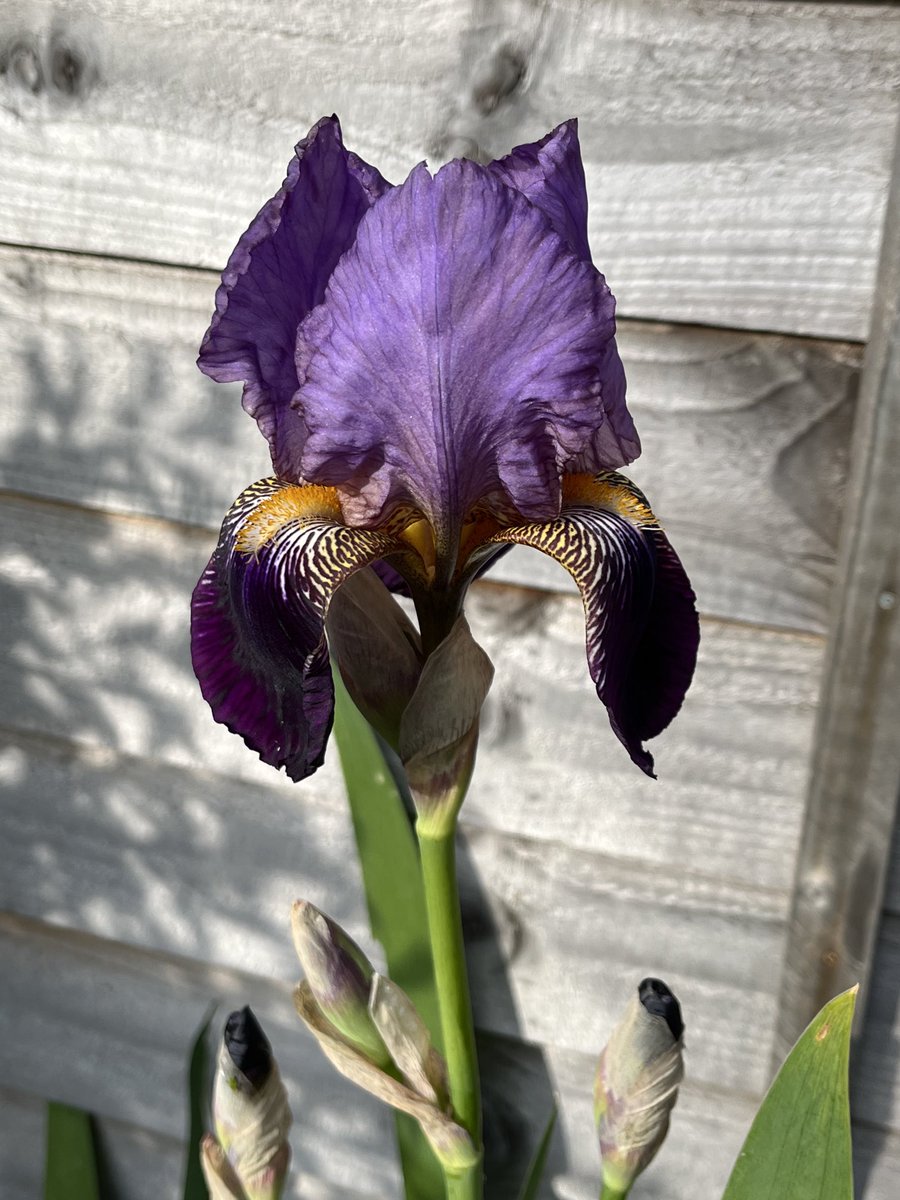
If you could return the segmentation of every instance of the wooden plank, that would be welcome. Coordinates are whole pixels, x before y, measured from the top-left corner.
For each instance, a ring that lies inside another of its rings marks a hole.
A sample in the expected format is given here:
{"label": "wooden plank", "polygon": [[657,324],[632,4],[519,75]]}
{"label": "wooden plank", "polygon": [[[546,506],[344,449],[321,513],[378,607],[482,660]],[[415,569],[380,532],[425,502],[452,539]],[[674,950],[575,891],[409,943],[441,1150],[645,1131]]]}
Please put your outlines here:
{"label": "wooden plank", "polygon": [[581,116],[591,198],[593,248],[627,314],[862,339],[866,336],[895,105],[893,94],[900,16],[893,5],[734,3],[723,0],[674,5],[655,0],[610,0],[585,7],[559,0],[469,4],[466,0],[408,0],[385,6],[317,0],[287,22],[274,0],[251,7],[233,0],[212,10],[198,0],[123,6],[115,0],[97,0],[48,24],[37,0],[3,14],[0,36],[7,49],[0,120],[4,149],[4,186],[0,200],[0,240],[192,265],[222,266],[238,234],[279,181],[292,144],[322,112],[339,111],[353,147],[399,181],[420,158],[503,153],[573,114]]}
{"label": "wooden plank", "polygon": [[853,1075],[853,1099],[855,1114],[874,1128],[900,1130],[900,1007],[897,1002],[900,991],[900,917],[886,914],[881,923],[866,998],[866,1021],[854,1050]]}
{"label": "wooden plank", "polygon": [[[26,398],[0,411],[0,480],[9,489],[123,512],[147,514],[217,528],[227,507],[247,482],[271,470],[263,441],[238,404],[239,389],[212,386],[193,366],[197,347],[210,314],[216,281],[211,273],[0,248],[0,356],[5,362],[6,395]],[[644,454],[630,471],[648,493],[686,563],[705,613],[751,622],[820,631],[826,624],[856,382],[857,346],[697,329],[625,323],[619,339],[629,375],[631,404],[643,438]],[[518,548],[495,569],[498,578],[553,590],[573,588],[568,575],[541,554]]]}
{"label": "wooden plank", "polygon": [[826,998],[867,979],[880,910],[900,784],[900,748],[896,728],[896,698],[900,691],[900,489],[896,467],[900,449],[900,135],[886,223],[874,321],[864,367],[835,594],[836,599],[826,661],[783,980],[779,1022],[779,1043],[786,1048]]}
{"label": "wooden plank", "polygon": [[[697,676],[678,721],[655,745],[661,782],[648,781],[629,761],[609,729],[585,669],[583,613],[577,599],[480,584],[467,602],[470,621],[498,668],[484,718],[478,772],[465,810],[470,824],[599,852],[644,866],[771,889],[783,896],[792,870],[822,651],[820,639],[706,621]],[[0,668],[0,725],[24,732],[53,734],[162,763],[204,769],[296,797],[335,797],[341,788],[334,760],[299,789],[257,761],[242,742],[212,721],[189,668],[186,603],[210,548],[210,535],[157,522],[111,517],[50,504],[8,500],[0,505],[3,592],[0,601],[9,654]]]}
{"label": "wooden plank", "polygon": [[[289,903],[301,894],[327,910],[367,947],[371,945],[345,807],[224,778],[67,747],[42,739],[3,739],[4,779],[19,795],[0,852],[6,910],[119,942],[289,981],[298,971],[288,932]],[[461,886],[478,1026],[483,1030],[579,1050],[597,1043],[631,987],[647,974],[662,974],[680,994],[696,1034],[692,1055],[693,1079],[743,1091],[763,1088],[775,998],[768,966],[780,953],[785,897],[747,886],[657,869],[649,884],[646,868],[551,844],[469,829],[462,853]]]}
{"label": "wooden plank", "polygon": [[[373,1195],[397,1194],[385,1110],[335,1075],[293,1015],[287,987],[241,973],[216,971],[197,963],[144,953],[96,940],[55,933],[33,924],[2,919],[3,957],[14,969],[6,998],[5,1026],[21,1051],[9,1065],[9,1087],[75,1100],[89,1094],[96,1110],[164,1138],[181,1137],[183,1055],[192,1022],[213,994],[221,999],[223,1008],[249,1000],[272,1038],[296,1115],[292,1138],[295,1164],[338,1188],[355,1189],[363,1179]],[[486,1123],[496,1149],[492,1172],[500,1200],[514,1195],[510,1183],[546,1117],[554,1091],[561,1103],[560,1131],[550,1157],[551,1193],[583,1200],[595,1196],[599,1171],[590,1108],[595,1055],[583,1052],[544,1052],[509,1041],[483,1038],[479,1046],[486,1085]],[[676,1111],[671,1140],[653,1170],[657,1185],[673,1200],[718,1193],[750,1118],[752,1105],[723,1093],[709,1094],[688,1082]]]}

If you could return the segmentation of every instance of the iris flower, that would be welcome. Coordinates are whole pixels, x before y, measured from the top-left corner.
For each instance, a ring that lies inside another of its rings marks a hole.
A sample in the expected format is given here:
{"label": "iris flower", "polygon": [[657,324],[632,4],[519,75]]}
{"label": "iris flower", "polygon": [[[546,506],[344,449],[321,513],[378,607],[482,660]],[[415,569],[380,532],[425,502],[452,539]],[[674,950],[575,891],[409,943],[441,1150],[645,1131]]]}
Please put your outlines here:
{"label": "iris flower", "polygon": [[[664,730],[679,708],[693,672],[699,638],[694,598],[684,570],[641,492],[616,471],[640,454],[639,441],[625,401],[625,379],[615,340],[614,297],[589,255],[585,180],[574,119],[489,165],[454,160],[433,174],[421,163],[396,187],[344,146],[335,117],[322,119],[298,145],[283,184],[241,237],[223,274],[198,364],[215,381],[244,381],[243,405],[268,441],[275,474],[246,488],[226,516],[217,547],[193,594],[192,651],[195,671],[216,719],[244,738],[263,760],[302,780],[321,764],[334,710],[325,621],[337,590],[365,569],[392,606],[387,587],[413,597],[421,632],[407,634],[414,659],[423,663],[457,623],[468,584],[513,542],[542,550],[569,570],[584,598],[588,668],[615,732],[638,767],[652,775],[653,759],[642,743]],[[381,598],[362,604],[375,625],[384,618]],[[390,680],[391,663],[372,664]]]}

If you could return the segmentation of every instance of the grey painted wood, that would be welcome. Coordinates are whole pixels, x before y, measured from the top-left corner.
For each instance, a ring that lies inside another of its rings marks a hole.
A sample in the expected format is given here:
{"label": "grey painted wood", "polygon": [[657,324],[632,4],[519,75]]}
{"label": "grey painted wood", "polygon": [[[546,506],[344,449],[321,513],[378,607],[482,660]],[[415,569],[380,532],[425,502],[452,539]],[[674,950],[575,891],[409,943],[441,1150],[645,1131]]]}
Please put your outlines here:
{"label": "grey painted wood", "polygon": [[[247,483],[271,470],[264,442],[239,406],[239,389],[210,385],[193,364],[210,313],[216,284],[213,274],[55,254],[0,249],[0,348],[8,396],[21,398],[0,411],[0,479],[6,488],[123,512],[147,514],[217,528],[228,505]],[[619,339],[629,378],[629,397],[643,438],[644,454],[629,472],[645,488],[690,571],[703,612],[749,622],[821,631],[825,628],[854,403],[858,347],[765,336],[625,323]],[[500,562],[496,575],[509,581],[557,590],[573,588],[566,572],[538,553],[521,548]]]}
{"label": "grey painted wood", "polygon": [[873,969],[867,994],[861,998],[866,1002],[866,1021],[855,1050],[856,1058],[854,1069],[854,1108],[857,1115],[875,1128],[900,1130],[900,1090],[897,1082],[900,1077],[900,917],[889,913],[882,921],[877,940]]}
{"label": "grey painted wood", "polygon": [[575,7],[562,0],[390,4],[318,0],[286,20],[281,5],[159,0],[138,7],[105,0],[60,9],[51,23],[40,0],[3,8],[0,34],[7,68],[0,79],[4,186],[0,200],[0,240],[193,265],[222,266],[238,234],[279,181],[294,142],[322,113],[340,112],[352,146],[398,181],[425,155],[435,164],[456,153],[497,155],[574,114],[581,117],[592,203],[593,251],[620,298],[623,314],[862,339],[866,336],[892,129],[900,16],[894,6],[620,0]]}
{"label": "grey painted wood", "polygon": [[874,321],[863,372],[833,617],[829,639],[785,966],[779,1021],[780,1046],[788,1046],[826,998],[858,981],[866,983],[877,928],[900,783],[900,744],[897,737],[896,699],[900,691],[900,609],[898,605],[898,568],[900,564],[900,486],[896,469],[900,452],[900,137],[885,230]]}
{"label": "grey painted wood", "polygon": [[[660,781],[649,780],[633,767],[610,730],[585,668],[583,613],[576,597],[542,595],[492,584],[474,588],[466,611],[498,669],[485,716],[477,774],[465,808],[469,824],[566,844],[643,865],[785,893],[793,862],[822,651],[821,639],[706,621],[696,681],[674,726],[654,744]],[[157,522],[109,516],[51,504],[8,500],[0,505],[3,589],[0,602],[9,651],[0,676],[0,725],[37,734],[49,733],[158,762],[207,770],[296,797],[327,797],[341,794],[336,764],[330,756],[324,769],[298,788],[258,761],[240,740],[212,722],[189,666],[187,600],[209,552],[211,536]]]}
{"label": "grey painted wood", "polygon": [[[346,808],[211,776],[18,738],[5,740],[2,756],[7,781],[15,780],[19,803],[8,814],[0,861],[4,909],[114,941],[290,981],[297,969],[288,931],[290,902],[303,895],[327,910],[378,958],[367,929]],[[483,1030],[583,1051],[596,1043],[621,1004],[620,996],[647,974],[662,975],[676,988],[692,1014],[694,1079],[738,1091],[762,1090],[770,1044],[775,984],[767,969],[780,954],[785,898],[761,890],[658,869],[650,876],[640,867],[548,843],[468,828],[462,852],[462,890],[477,1022]]]}
{"label": "grey painted wood", "polygon": [[[385,1110],[334,1074],[292,1012],[288,988],[244,973],[215,971],[202,964],[134,951],[110,942],[62,934],[5,918],[0,923],[4,960],[13,967],[12,989],[5,994],[5,1026],[23,1052],[9,1064],[7,1087],[81,1103],[87,1095],[96,1113],[147,1130],[152,1140],[181,1138],[184,1118],[183,1062],[193,1023],[214,994],[222,1003],[222,1011],[249,1000],[269,1033],[290,1093],[296,1119],[292,1137],[295,1166],[319,1181],[327,1200],[349,1200],[364,1179],[369,1197],[398,1194]],[[487,1095],[486,1118],[501,1150],[492,1167],[501,1200],[512,1200],[514,1167],[538,1133],[555,1092],[561,1103],[560,1128],[549,1163],[552,1186],[544,1195],[583,1200],[595,1196],[599,1172],[591,1115],[594,1053],[544,1052],[508,1041],[487,1039],[479,1043]],[[671,1138],[643,1189],[644,1197],[683,1200],[696,1195],[717,1195],[751,1116],[752,1105],[725,1095],[709,1095],[688,1081],[678,1107]],[[294,1194],[315,1197],[301,1182]]]}

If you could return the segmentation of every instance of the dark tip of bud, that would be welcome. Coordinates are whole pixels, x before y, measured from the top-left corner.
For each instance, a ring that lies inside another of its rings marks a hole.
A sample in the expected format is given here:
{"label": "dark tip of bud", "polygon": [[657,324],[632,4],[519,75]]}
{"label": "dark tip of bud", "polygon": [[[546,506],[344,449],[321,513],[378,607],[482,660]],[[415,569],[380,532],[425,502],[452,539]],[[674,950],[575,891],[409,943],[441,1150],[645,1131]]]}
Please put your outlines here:
{"label": "dark tip of bud", "polygon": [[678,1000],[663,981],[653,978],[646,978],[639,984],[638,991],[639,1001],[648,1013],[664,1018],[674,1039],[678,1041],[684,1032],[684,1025]]}
{"label": "dark tip of bud", "polygon": [[242,1009],[231,1013],[226,1022],[224,1032],[225,1047],[235,1065],[256,1089],[261,1087],[268,1077],[272,1066],[272,1055],[271,1046],[249,1005]]}

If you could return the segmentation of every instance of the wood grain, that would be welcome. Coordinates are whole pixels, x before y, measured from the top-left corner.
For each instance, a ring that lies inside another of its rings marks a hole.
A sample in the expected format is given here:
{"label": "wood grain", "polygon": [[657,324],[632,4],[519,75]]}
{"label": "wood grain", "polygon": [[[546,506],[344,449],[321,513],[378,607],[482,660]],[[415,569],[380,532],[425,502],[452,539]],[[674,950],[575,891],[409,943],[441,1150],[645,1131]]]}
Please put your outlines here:
{"label": "wood grain", "polygon": [[[216,971],[197,963],[134,951],[111,943],[44,930],[35,924],[2,920],[3,959],[14,969],[4,1025],[22,1051],[9,1066],[8,1088],[35,1091],[78,1104],[88,1095],[97,1114],[147,1130],[152,1141],[183,1137],[183,1066],[192,1023],[214,995],[220,1000],[222,1013],[249,1000],[272,1040],[296,1117],[292,1138],[295,1166],[327,1186],[327,1200],[349,1200],[365,1179],[365,1197],[398,1193],[385,1109],[334,1074],[292,1012],[288,988],[243,973]],[[512,1200],[514,1172],[545,1120],[554,1091],[561,1100],[561,1118],[549,1165],[554,1188],[543,1193],[585,1200],[596,1195],[598,1168],[590,1110],[594,1055],[566,1052],[545,1054],[503,1039],[485,1039],[479,1045],[487,1091],[486,1117],[500,1151],[491,1168],[500,1200]],[[648,1181],[647,1195],[683,1200],[695,1195],[718,1194],[752,1111],[748,1102],[707,1094],[690,1083],[684,1087],[670,1141]],[[295,1179],[293,1195],[316,1196]]]}
{"label": "wood grain", "polygon": [[[6,737],[1,744],[6,783],[13,784],[20,801],[9,815],[0,857],[6,909],[96,937],[289,981],[297,970],[288,932],[290,902],[303,895],[329,912],[378,958],[367,928],[346,808],[211,776],[28,739]],[[741,1092],[761,1091],[765,1084],[776,982],[767,969],[780,956],[785,898],[759,889],[657,869],[650,877],[642,867],[552,844],[469,828],[462,851],[461,885],[477,1023],[482,1030],[575,1049],[600,1048],[604,1024],[612,1021],[625,993],[647,974],[663,975],[681,996],[696,1036],[692,1060],[693,1079]]]}
{"label": "wood grain", "polygon": [[49,19],[40,0],[6,9],[0,27],[4,186],[0,200],[0,241],[220,268],[240,232],[279,182],[292,145],[322,113],[340,112],[351,145],[397,182],[425,155],[435,164],[455,154],[496,156],[574,114],[581,118],[590,194],[592,245],[626,315],[863,339],[867,333],[893,123],[900,16],[894,6],[615,0],[588,5],[565,0],[485,2],[404,0],[387,6],[318,0],[287,20],[279,4],[157,0],[143,5],[97,0]]}
{"label": "wood grain", "polygon": [[[0,480],[10,489],[122,512],[139,513],[217,528],[229,504],[246,483],[271,471],[264,443],[238,404],[239,388],[212,385],[193,367],[197,347],[209,317],[216,282],[210,273],[111,262],[75,256],[0,249],[0,348],[9,400],[0,410]],[[644,454],[630,472],[649,495],[685,561],[705,613],[752,622],[818,631],[825,628],[853,413],[858,348],[792,339],[627,323],[621,327],[620,344],[629,375],[629,399],[643,438]],[[495,568],[497,578],[552,590],[573,590],[568,574],[542,555],[521,547]]]}
{"label": "wood grain", "polygon": [[900,452],[900,186],[900,129],[885,231],[872,334],[863,371],[835,596],[810,775],[804,832],[799,855],[779,1018],[779,1044],[787,1048],[827,998],[858,982],[866,983],[877,931],[900,788],[900,744],[897,737],[896,704],[900,689],[900,494],[896,467]]}

